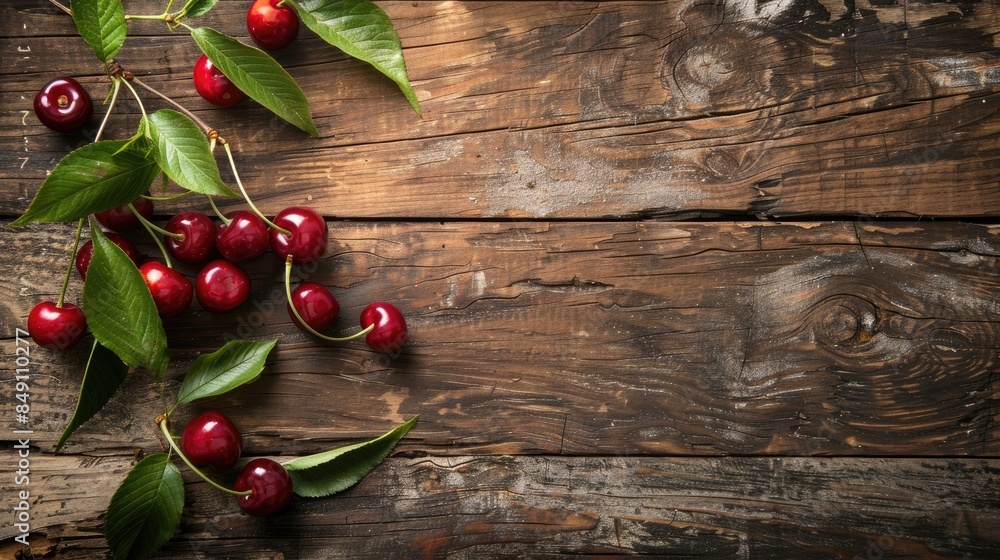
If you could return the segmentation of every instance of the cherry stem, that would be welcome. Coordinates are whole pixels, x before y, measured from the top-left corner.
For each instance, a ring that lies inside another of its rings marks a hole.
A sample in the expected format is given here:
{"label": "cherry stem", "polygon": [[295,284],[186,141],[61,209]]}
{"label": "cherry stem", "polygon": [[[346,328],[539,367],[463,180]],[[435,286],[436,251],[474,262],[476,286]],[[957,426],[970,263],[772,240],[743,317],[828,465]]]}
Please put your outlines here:
{"label": "cherry stem", "polygon": [[56,0],[49,0],[50,3],[57,7],[61,10],[68,15],[72,15],[72,13],[70,9]]}
{"label": "cherry stem", "polygon": [[366,335],[374,329],[375,324],[370,325],[357,333],[343,337],[331,337],[320,333],[311,327],[302,317],[293,302],[292,298],[290,277],[293,264],[293,258],[290,254],[286,259],[285,270],[285,287],[286,297],[290,308],[294,316],[305,329],[312,334],[317,337],[327,341],[340,343],[355,340]]}
{"label": "cherry stem", "polygon": [[130,202],[128,206],[135,216],[137,216],[140,222],[150,235],[158,247],[164,259],[165,263],[168,268],[172,268],[172,263],[167,252],[165,247],[153,229],[153,225],[140,215]]}
{"label": "cherry stem", "polygon": [[199,117],[176,101],[140,80],[133,75],[132,81],[170,104],[180,112],[197,124],[201,128],[205,135],[211,139],[218,134],[217,131],[206,123]]}
{"label": "cherry stem", "polygon": [[190,462],[178,446],[169,430],[167,415],[160,417],[156,420],[169,445],[173,450],[191,470],[211,486],[225,493],[237,496],[247,496],[252,494],[252,490],[240,491],[233,490],[222,486],[212,480]]}
{"label": "cherry stem", "polygon": [[[122,81],[131,92],[136,100],[139,106],[142,115],[144,119],[148,118],[144,107],[140,97],[136,91],[132,86],[129,80],[127,79]],[[135,80],[134,76],[132,76],[132,80]]]}
{"label": "cherry stem", "polygon": [[145,222],[147,229],[151,229],[154,231],[179,242],[183,242],[185,238],[184,233],[178,233],[170,232],[150,222],[138,212],[138,210],[134,207],[132,203],[127,203],[130,210],[140,222]]}
{"label": "cherry stem", "polygon": [[116,79],[113,82],[113,88],[107,111],[95,136],[95,142],[100,140],[103,135],[106,126],[112,113],[113,109],[118,97],[120,90],[120,80]]}
{"label": "cherry stem", "polygon": [[70,254],[70,263],[67,270],[56,305],[60,309],[63,305],[66,293],[75,261],[75,257],[78,249],[82,230],[84,224],[84,220],[82,217],[78,223],[74,241],[73,248]]}
{"label": "cherry stem", "polygon": [[219,143],[223,145],[230,163],[236,182],[242,195],[253,212],[259,217],[271,228],[288,237],[292,237],[292,232],[276,225],[263,214],[254,204],[248,194],[239,176],[229,143],[220,139]]}
{"label": "cherry stem", "polygon": [[228,226],[232,223],[232,219],[225,216],[219,209],[215,203],[213,197],[209,195],[206,195],[213,210],[217,217],[227,226]]}
{"label": "cherry stem", "polygon": [[164,202],[176,200],[187,196],[193,194],[193,191],[184,191],[184,192],[172,195],[160,196],[144,195],[146,194],[140,196],[147,200],[158,202]]}

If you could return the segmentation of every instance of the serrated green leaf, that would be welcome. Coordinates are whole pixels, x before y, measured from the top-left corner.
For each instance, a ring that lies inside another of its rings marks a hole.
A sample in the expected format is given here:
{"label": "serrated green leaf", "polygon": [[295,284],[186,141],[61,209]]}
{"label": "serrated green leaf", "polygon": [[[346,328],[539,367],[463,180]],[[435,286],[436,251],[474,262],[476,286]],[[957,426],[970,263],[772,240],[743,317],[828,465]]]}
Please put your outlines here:
{"label": "serrated green leaf", "polygon": [[130,202],[147,190],[160,169],[144,144],[130,140],[106,140],[85,145],[63,157],[42,184],[25,213],[10,225],[17,226],[36,221],[53,222],[76,220],[91,214]]}
{"label": "serrated green leaf", "polygon": [[129,368],[112,352],[95,340],[84,374],[75,410],[69,422],[55,447],[56,451],[60,449],[72,433],[80,426],[95,415],[112,397],[124,381]]}
{"label": "serrated green leaf", "polygon": [[169,358],[166,335],[148,287],[131,259],[102,233],[96,221],[91,220],[91,237],[93,241],[93,253],[83,290],[83,308],[91,331],[99,342],[113,352],[126,364],[133,367],[145,367],[159,380],[165,371]]}
{"label": "serrated green leaf", "polygon": [[275,345],[276,341],[259,342],[246,340],[232,340],[214,353],[198,355],[185,377],[178,394],[178,404],[189,403],[199,399],[222,394],[258,378],[264,367],[267,356]]}
{"label": "serrated green leaf", "polygon": [[126,38],[127,28],[124,9],[121,0],[71,0],[70,7],[74,21],[80,35],[94,51],[97,56],[101,61],[106,63],[118,53]]}
{"label": "serrated green leaf", "polygon": [[185,14],[186,17],[195,18],[203,15],[207,13],[217,4],[218,0],[188,0],[182,10]]}
{"label": "serrated green leaf", "polygon": [[125,478],[114,494],[108,508],[105,532],[109,546],[116,560],[126,560],[147,558],[169,540],[178,529],[184,504],[184,486],[181,472],[169,459],[167,454],[153,454],[139,462]]}
{"label": "serrated green leaf", "polygon": [[408,77],[400,39],[388,15],[378,6],[366,0],[286,0],[296,11],[303,23],[328,43],[338,48],[348,55],[368,63],[395,82],[418,115],[422,112],[418,100]]}
{"label": "serrated green leaf", "polygon": [[152,153],[156,162],[168,177],[180,186],[188,190],[208,195],[237,197],[237,195],[224,184],[207,138],[200,127],[183,114],[169,109],[161,109],[150,115],[146,122],[149,136],[154,146]]}
{"label": "serrated green leaf", "polygon": [[391,431],[375,439],[296,459],[283,464],[292,479],[294,493],[306,497],[323,497],[345,490],[359,481],[387,457],[398,441],[416,424],[418,417],[415,417]]}
{"label": "serrated green leaf", "polygon": [[192,36],[199,47],[212,63],[241,90],[256,101],[290,123],[313,136],[319,135],[313,123],[307,99],[295,81],[276,61],[263,51],[242,43],[211,28],[198,28],[191,31]]}

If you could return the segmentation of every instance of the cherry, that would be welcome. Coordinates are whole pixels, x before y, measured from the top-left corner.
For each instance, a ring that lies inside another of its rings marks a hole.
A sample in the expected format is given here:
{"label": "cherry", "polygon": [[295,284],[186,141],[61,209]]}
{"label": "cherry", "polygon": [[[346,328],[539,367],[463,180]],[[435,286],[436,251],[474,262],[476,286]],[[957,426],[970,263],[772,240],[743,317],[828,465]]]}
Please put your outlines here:
{"label": "cherry", "polygon": [[247,13],[247,26],[251,39],[260,47],[267,50],[279,50],[289,45],[296,38],[299,28],[299,19],[295,11],[286,5],[277,6],[281,0],[256,0],[250,7]]}
{"label": "cherry", "polygon": [[193,289],[190,281],[180,273],[168,267],[162,261],[150,260],[142,264],[139,269],[151,293],[159,315],[163,317],[176,316],[188,308],[193,298]]}
{"label": "cherry", "polygon": [[408,332],[405,320],[401,312],[392,304],[385,302],[376,302],[368,305],[362,312],[360,316],[360,323],[364,329],[374,324],[374,328],[365,336],[366,344],[374,350],[391,355],[395,355],[399,353],[408,336]]}
{"label": "cherry", "polygon": [[179,213],[170,219],[165,227],[166,231],[183,235],[184,239],[180,241],[167,236],[166,247],[170,254],[178,260],[188,264],[197,264],[205,261],[211,254],[215,247],[216,226],[212,220],[204,214],[199,212],[188,211]]}
{"label": "cherry", "polygon": [[65,303],[61,307],[50,301],[45,301],[36,305],[29,314],[27,322],[27,329],[33,341],[37,344],[47,348],[61,350],[69,348],[78,343],[85,334],[87,327],[85,316],[81,308],[73,304]]}
{"label": "cherry", "polygon": [[236,264],[226,260],[218,259],[207,264],[199,273],[195,282],[195,290],[198,299],[204,309],[216,313],[225,313],[237,307],[248,299],[251,289],[251,282],[246,272]]}
{"label": "cherry", "polygon": [[69,132],[81,127],[90,119],[93,113],[93,104],[89,95],[79,82],[69,76],[52,80],[41,89],[34,99],[34,111],[39,120],[50,129],[60,132]]}
{"label": "cherry", "polygon": [[[314,330],[320,331],[331,325],[338,316],[340,309],[339,303],[325,286],[312,282],[303,282],[292,291],[292,298],[295,308],[309,326]],[[298,328],[305,330],[302,324],[295,316],[290,307],[286,304],[289,315]]]}
{"label": "cherry", "polygon": [[206,100],[218,106],[227,107],[234,105],[245,97],[245,93],[240,90],[203,54],[199,57],[194,66],[193,73],[193,79],[196,91]]}
{"label": "cherry", "polygon": [[243,441],[239,431],[227,417],[218,411],[207,411],[193,418],[186,426],[181,437],[180,446],[183,453],[193,465],[199,468],[209,466],[221,471],[229,470],[235,465],[242,452]]}
{"label": "cherry", "polygon": [[269,245],[268,228],[261,218],[249,211],[239,210],[228,215],[232,220],[229,225],[222,224],[217,227],[215,242],[216,247],[225,258],[233,262],[238,262],[259,257],[267,251]]}
{"label": "cherry", "polygon": [[[93,254],[93,242],[89,240],[81,246],[76,255],[75,260],[75,265],[82,279],[86,279],[86,272],[89,267]],[[124,251],[127,256],[138,266],[141,257],[135,246],[126,238],[118,234],[111,232],[105,232],[104,235],[111,241]]]}
{"label": "cherry", "polygon": [[[95,216],[100,223],[107,228],[113,230],[120,232],[126,232],[134,229],[140,225],[140,221],[129,208],[128,205],[121,205],[110,209],[96,213]],[[148,199],[141,196],[132,201],[132,204],[142,217],[148,220],[151,219],[153,212],[153,203]]]}
{"label": "cherry", "polygon": [[291,232],[291,237],[272,228],[270,235],[271,241],[271,248],[283,262],[290,255],[295,264],[302,264],[314,261],[323,255],[326,250],[328,239],[327,225],[324,219],[317,213],[309,208],[301,207],[290,207],[280,211],[273,221],[274,224]]}
{"label": "cherry", "polygon": [[291,477],[282,465],[270,459],[258,458],[245,465],[234,482],[233,490],[240,492],[251,490],[250,494],[236,497],[242,510],[252,516],[272,516],[283,510],[291,500],[293,490]]}

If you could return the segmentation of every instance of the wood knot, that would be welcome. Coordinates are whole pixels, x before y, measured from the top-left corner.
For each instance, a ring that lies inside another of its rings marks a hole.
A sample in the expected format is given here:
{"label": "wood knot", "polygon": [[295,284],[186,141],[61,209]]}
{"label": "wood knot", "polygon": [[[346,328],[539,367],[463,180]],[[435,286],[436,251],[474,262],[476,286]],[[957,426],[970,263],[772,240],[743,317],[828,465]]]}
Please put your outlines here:
{"label": "wood knot", "polygon": [[836,346],[842,349],[856,347],[871,342],[878,332],[879,318],[878,308],[871,302],[861,297],[849,295],[841,295],[826,299],[815,311],[813,329],[818,343]]}
{"label": "wood knot", "polygon": [[661,86],[671,93],[672,99],[668,103],[679,113],[711,110],[712,114],[748,111],[778,104],[793,91],[784,71],[775,73],[776,68],[785,69],[800,58],[799,45],[769,31],[766,20],[748,19],[729,19],[724,9],[688,8],[681,16],[686,29],[664,49],[660,70]]}
{"label": "wood knot", "polygon": [[719,85],[732,78],[735,71],[733,60],[727,56],[729,54],[725,45],[717,44],[710,44],[706,45],[698,45],[686,51],[682,57],[681,62],[688,77],[694,82],[711,88]]}

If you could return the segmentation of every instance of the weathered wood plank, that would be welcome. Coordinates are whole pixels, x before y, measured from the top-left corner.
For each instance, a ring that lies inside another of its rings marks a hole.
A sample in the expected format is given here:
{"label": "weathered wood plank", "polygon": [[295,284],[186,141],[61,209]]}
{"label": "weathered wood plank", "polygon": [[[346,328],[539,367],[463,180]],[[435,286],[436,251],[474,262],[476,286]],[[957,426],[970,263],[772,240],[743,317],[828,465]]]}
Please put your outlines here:
{"label": "weathered wood plank", "polygon": [[[248,445],[258,453],[305,453],[385,429],[418,413],[423,417],[406,447],[437,454],[482,453],[715,455],[744,454],[995,456],[1000,453],[997,422],[1000,258],[1000,227],[957,223],[867,223],[431,223],[331,222],[331,250],[309,277],[332,287],[343,308],[338,331],[351,331],[363,306],[379,298],[396,302],[408,317],[412,338],[402,357],[390,363],[359,345],[323,346],[293,328],[283,308],[280,266],[271,255],[253,264],[254,301],[223,317],[196,310],[167,323],[172,345],[181,358],[172,370],[177,377],[195,352],[217,348],[230,336],[277,337],[281,341],[263,380],[213,402],[247,431]],[[0,326],[8,333],[23,322],[32,304],[57,292],[71,227],[40,227],[0,235],[0,244],[11,247],[0,263],[13,281],[0,284]],[[154,445],[159,391],[137,375],[104,415],[73,438],[70,451]],[[67,356],[41,351],[34,353],[36,441],[52,446],[73,407],[83,350]],[[0,418],[13,425],[12,409],[0,407]],[[137,416],[133,407],[142,404],[149,414]]]}
{"label": "weathered wood plank", "polygon": [[[673,1],[648,3],[526,2],[383,2],[401,32],[410,73],[425,109],[424,118],[417,118],[391,83],[306,34],[292,50],[279,55],[309,95],[323,138],[309,140],[248,102],[230,111],[213,111],[192,92],[188,69],[198,53],[189,40],[150,24],[133,24],[136,33],[121,57],[135,72],[215,123],[238,149],[240,165],[252,192],[267,212],[308,199],[328,217],[526,217],[685,216],[693,214],[963,216],[1000,213],[1000,115],[1000,51],[992,38],[1000,21],[1000,8],[993,3],[857,2],[854,12],[835,1],[694,3]],[[41,83],[58,74],[82,74],[97,98],[103,95],[97,67],[80,66],[89,56],[67,18],[33,0],[17,0],[0,7],[2,67],[0,137],[0,213],[9,217],[22,211],[49,169],[81,136],[55,136],[23,114]],[[223,2],[206,23],[242,35],[242,2]],[[110,132],[119,136],[136,125],[136,105],[125,103]]]}
{"label": "weathered wood plank", "polygon": [[[295,500],[285,515],[265,521],[244,516],[233,501],[199,481],[190,480],[181,532],[156,558],[491,558],[586,556],[611,556],[750,558],[985,558],[1000,555],[1000,497],[996,485],[1000,462],[992,460],[750,458],[736,457],[710,459],[516,457],[392,458],[355,487],[331,499]],[[102,516],[108,496],[132,463],[131,456],[55,456],[43,454],[33,460],[34,556],[70,560],[103,555]],[[10,538],[13,530],[5,524],[0,536]],[[242,556],[250,542],[256,556]]]}

